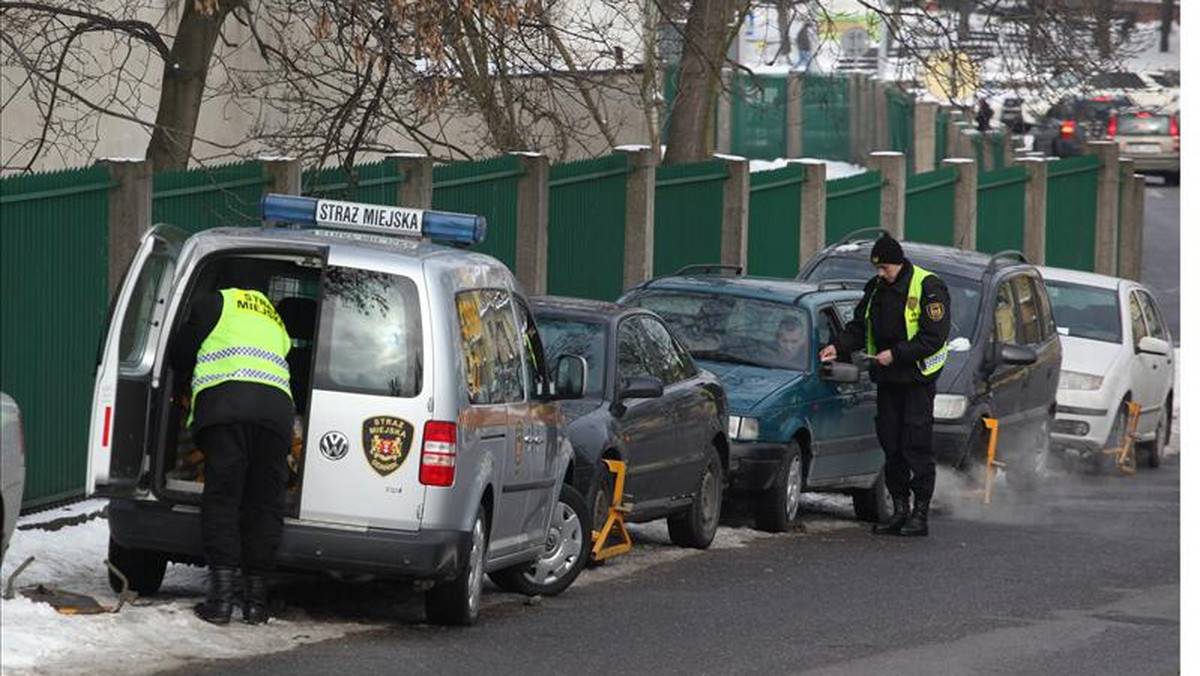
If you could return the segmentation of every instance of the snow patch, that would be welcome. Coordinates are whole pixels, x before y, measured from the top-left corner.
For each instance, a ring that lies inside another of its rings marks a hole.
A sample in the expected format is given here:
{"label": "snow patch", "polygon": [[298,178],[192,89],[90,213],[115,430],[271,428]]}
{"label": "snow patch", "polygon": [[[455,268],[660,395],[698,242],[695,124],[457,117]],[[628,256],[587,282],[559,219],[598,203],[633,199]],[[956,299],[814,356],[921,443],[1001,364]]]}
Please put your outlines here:
{"label": "snow patch", "polygon": [[822,162],[826,168],[826,181],[865,173],[868,169],[863,166],[835,160],[826,160],[819,158],[803,158],[799,160],[792,158],[778,158],[771,160],[764,160],[758,159],[750,161],[750,172],[768,171],[783,168],[789,164],[801,161],[808,162]]}

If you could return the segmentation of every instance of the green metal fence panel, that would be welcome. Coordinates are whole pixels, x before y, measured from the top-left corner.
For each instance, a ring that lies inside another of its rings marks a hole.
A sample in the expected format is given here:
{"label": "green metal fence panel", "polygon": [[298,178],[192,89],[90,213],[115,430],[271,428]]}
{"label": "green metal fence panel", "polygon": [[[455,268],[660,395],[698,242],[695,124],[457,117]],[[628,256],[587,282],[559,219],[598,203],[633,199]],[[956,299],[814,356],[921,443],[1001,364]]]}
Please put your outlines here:
{"label": "green metal fence panel", "polygon": [[940,165],[947,155],[947,139],[949,134],[948,129],[950,122],[949,116],[944,109],[939,108],[936,115],[935,134],[935,164]]}
{"label": "green metal fence panel", "polygon": [[1005,155],[1006,144],[1010,142],[1008,134],[1002,131],[994,131],[989,134],[993,159],[992,166],[995,170],[1006,166]]}
{"label": "green metal fence panel", "polygon": [[829,76],[805,73],[802,82],[802,152],[803,156],[846,161],[850,160],[850,114],[848,77],[836,75]]}
{"label": "green metal fence panel", "polygon": [[949,246],[954,246],[953,232],[957,171],[953,166],[910,176],[907,181],[905,199],[905,240]]}
{"label": "green metal fence panel", "polygon": [[166,172],[154,175],[152,217],[154,223],[168,223],[190,233],[216,227],[241,226],[256,226],[261,224],[261,199],[268,181],[261,162],[251,161],[203,168]]}
{"label": "green metal fence panel", "polygon": [[434,168],[433,209],[480,215],[487,219],[487,232],[485,241],[473,248],[478,251],[496,257],[511,269],[515,269],[518,181],[525,174],[518,156],[506,155],[486,160],[442,165]]}
{"label": "green metal fence panel", "polygon": [[307,170],[302,174],[302,194],[315,197],[395,206],[399,206],[399,187],[406,179],[397,158],[386,158],[379,161],[355,166],[350,172],[341,167]]}
{"label": "green metal fence panel", "polygon": [[1049,162],[1048,169],[1046,220],[1046,265],[1089,271],[1094,271],[1095,231],[1097,212],[1097,194],[1100,162],[1097,156],[1086,155]]}
{"label": "green metal fence panel", "polygon": [[977,218],[976,249],[990,254],[1005,250],[1024,250],[1024,225],[1026,188],[1029,178],[1024,166],[1018,165],[980,174],[977,193]]}
{"label": "green metal fence panel", "polygon": [[615,300],[623,292],[624,276],[626,181],[630,168],[626,155],[617,155],[551,166],[550,170],[549,195],[547,290],[552,294],[608,300]]}
{"label": "green metal fence panel", "polygon": [[734,94],[731,101],[731,149],[734,154],[756,159],[772,159],[786,156],[787,92],[787,77],[745,74],[740,72],[734,77]]}
{"label": "green metal fence panel", "polygon": [[852,231],[863,228],[880,227],[881,192],[883,181],[881,171],[869,171],[858,175],[828,181],[826,187],[826,242],[835,242]]}
{"label": "green metal fence panel", "polygon": [[909,173],[913,171],[914,155],[913,151],[914,135],[914,101],[912,97],[893,86],[889,85],[886,90],[888,113],[888,150],[906,153]]}
{"label": "green metal fence panel", "polygon": [[108,302],[108,201],[110,188],[116,184],[103,167],[0,179],[0,325],[0,388],[15,399],[23,412],[26,453],[26,472],[23,506],[32,507],[83,494],[85,482],[87,441],[97,350],[105,324]]}
{"label": "green metal fence panel", "polygon": [[801,189],[805,177],[803,165],[790,165],[779,169],[752,173],[750,178],[749,224],[747,262],[748,274],[787,278],[794,277],[798,271],[800,239]]}
{"label": "green metal fence panel", "polygon": [[654,261],[653,270],[655,275],[671,274],[685,265],[703,263],[720,263],[724,181],[728,178],[728,170],[724,163],[718,160],[697,163],[662,167],[657,170],[655,204]]}

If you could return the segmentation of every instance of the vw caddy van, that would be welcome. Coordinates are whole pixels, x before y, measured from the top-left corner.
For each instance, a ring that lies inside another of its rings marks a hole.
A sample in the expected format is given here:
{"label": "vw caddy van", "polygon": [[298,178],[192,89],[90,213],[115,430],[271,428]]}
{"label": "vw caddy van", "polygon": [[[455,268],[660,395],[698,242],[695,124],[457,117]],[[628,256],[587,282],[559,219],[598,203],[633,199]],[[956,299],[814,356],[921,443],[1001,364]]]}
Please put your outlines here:
{"label": "vw caddy van", "polygon": [[511,271],[492,257],[430,242],[479,243],[487,228],[482,217],[271,194],[263,201],[263,218],[274,227],[212,229],[189,236],[169,226],[158,225],[145,235],[116,297],[98,365],[89,443],[89,492],[109,497],[110,557],[134,590],[147,595],[158,590],[167,562],[203,563],[199,508],[204,476],[204,448],[197,448],[186,427],[190,384],[170,364],[171,328],[185,320],[194,301],[249,273],[276,307],[293,341],[287,358],[296,413],[285,522],[278,558],[280,568],[411,579],[425,590],[426,617],[439,624],[471,624],[478,616],[483,576],[527,576],[540,558],[561,555],[563,521],[578,513],[584,534],[591,528],[582,499],[564,482],[574,457],[556,399],[580,396],[586,366],[579,357],[563,357],[552,372],[546,366],[536,325]]}

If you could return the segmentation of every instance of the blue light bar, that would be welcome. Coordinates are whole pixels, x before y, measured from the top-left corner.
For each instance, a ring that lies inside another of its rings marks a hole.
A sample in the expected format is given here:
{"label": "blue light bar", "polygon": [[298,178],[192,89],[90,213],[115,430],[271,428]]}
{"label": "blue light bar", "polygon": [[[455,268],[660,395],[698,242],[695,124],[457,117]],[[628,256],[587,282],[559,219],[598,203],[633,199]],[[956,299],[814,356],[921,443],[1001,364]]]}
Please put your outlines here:
{"label": "blue light bar", "polygon": [[429,237],[435,239],[478,245],[486,236],[486,220],[481,216],[362,203],[348,202],[279,194],[266,194],[262,200],[262,212],[264,220],[395,236]]}

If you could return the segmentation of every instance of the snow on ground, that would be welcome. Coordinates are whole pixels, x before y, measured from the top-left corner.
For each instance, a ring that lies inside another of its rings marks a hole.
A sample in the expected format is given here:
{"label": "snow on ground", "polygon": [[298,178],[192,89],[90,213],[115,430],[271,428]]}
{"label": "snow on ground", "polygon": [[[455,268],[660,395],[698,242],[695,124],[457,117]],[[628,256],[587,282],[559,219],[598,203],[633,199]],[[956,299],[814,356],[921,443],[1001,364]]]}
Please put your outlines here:
{"label": "snow on ground", "polygon": [[[867,171],[866,167],[846,162],[821,158],[803,158],[824,162],[826,166],[826,179],[831,180],[860,174]],[[779,158],[772,160],[750,160],[750,169],[751,173],[778,169],[784,167],[792,160],[785,158]]]}

